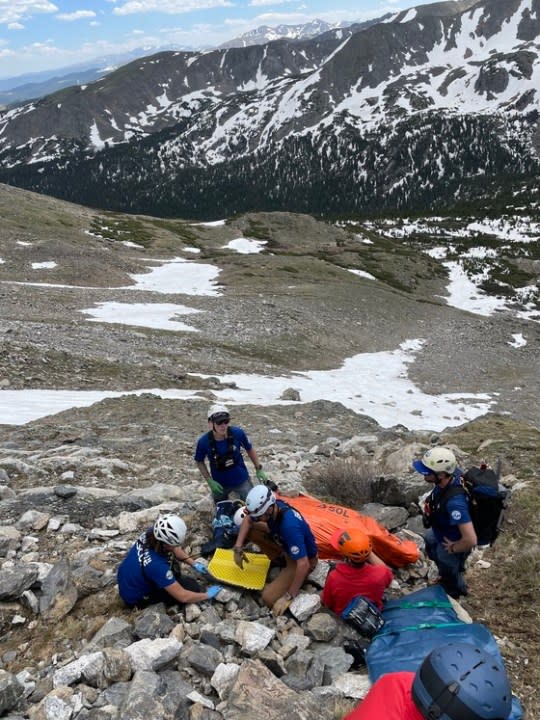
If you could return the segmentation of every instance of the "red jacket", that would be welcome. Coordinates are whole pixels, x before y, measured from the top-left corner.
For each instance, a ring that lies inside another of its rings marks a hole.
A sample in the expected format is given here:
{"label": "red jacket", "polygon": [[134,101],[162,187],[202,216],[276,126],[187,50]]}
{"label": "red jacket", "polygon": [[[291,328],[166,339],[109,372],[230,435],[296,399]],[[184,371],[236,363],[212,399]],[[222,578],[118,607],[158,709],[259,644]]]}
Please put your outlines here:
{"label": "red jacket", "polygon": [[385,590],[393,579],[392,571],[385,565],[374,565],[367,563],[359,567],[344,563],[339,563],[328,575],[321,597],[322,603],[339,615],[356,595],[361,595],[372,601],[378,608],[382,610],[382,597]]}
{"label": "red jacket", "polygon": [[372,687],[366,696],[352,712],[342,720],[424,720],[424,717],[417,708],[411,696],[411,688],[416,672],[409,672],[390,673],[382,676]]}

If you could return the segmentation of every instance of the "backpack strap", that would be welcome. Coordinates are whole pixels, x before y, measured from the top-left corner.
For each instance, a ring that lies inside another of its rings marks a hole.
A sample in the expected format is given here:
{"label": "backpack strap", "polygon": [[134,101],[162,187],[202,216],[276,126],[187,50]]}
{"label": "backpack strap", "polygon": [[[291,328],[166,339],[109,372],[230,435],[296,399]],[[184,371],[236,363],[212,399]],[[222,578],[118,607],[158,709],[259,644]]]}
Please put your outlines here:
{"label": "backpack strap", "polygon": [[427,501],[430,505],[431,511],[432,513],[436,511],[446,511],[446,507],[449,500],[453,497],[463,494],[469,497],[469,493],[462,483],[458,485],[449,485],[444,489],[439,498],[435,500],[432,489]]}
{"label": "backpack strap", "polygon": [[293,509],[290,505],[283,501],[281,501],[285,507],[278,506],[278,514],[276,519],[274,523],[275,530],[278,531],[281,527],[285,513]]}

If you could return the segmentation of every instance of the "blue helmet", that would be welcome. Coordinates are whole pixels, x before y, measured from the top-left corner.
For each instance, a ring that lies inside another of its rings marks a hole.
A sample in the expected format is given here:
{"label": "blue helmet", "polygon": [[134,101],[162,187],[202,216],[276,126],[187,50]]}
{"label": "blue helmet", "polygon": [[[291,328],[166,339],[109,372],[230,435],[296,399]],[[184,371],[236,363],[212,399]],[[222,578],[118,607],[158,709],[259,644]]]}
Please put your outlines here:
{"label": "blue helmet", "polygon": [[507,720],[511,711],[512,697],[510,684],[504,667],[501,661],[475,645],[467,643],[453,643],[434,649],[424,660],[415,677],[412,687],[412,696],[415,704],[426,720]]}

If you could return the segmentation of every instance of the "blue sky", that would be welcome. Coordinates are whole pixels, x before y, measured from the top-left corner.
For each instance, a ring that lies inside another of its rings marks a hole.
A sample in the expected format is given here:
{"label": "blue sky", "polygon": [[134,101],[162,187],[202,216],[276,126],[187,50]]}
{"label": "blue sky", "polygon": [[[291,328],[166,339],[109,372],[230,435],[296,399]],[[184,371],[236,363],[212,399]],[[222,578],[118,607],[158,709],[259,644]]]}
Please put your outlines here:
{"label": "blue sky", "polygon": [[0,78],[14,77],[26,73],[68,66],[106,55],[121,53],[140,47],[152,48],[169,45],[194,48],[217,45],[261,25],[296,24],[319,18],[329,22],[362,20],[424,3],[428,0],[152,0],[0,0]]}

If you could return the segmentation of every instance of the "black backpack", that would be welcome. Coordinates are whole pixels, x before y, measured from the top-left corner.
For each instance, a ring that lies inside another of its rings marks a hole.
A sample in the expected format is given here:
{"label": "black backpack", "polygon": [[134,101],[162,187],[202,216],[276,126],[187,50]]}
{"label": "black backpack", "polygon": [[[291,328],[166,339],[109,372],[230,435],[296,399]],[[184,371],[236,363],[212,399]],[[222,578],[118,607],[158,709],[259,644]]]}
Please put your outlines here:
{"label": "black backpack", "polygon": [[477,538],[478,545],[492,545],[501,531],[510,494],[510,490],[499,485],[500,467],[496,471],[483,464],[478,467],[472,467],[464,473],[461,479],[461,485],[450,487],[444,491],[435,507],[431,493],[426,502],[429,507],[429,512],[424,514],[424,526],[430,527],[429,515],[435,510],[445,510],[448,500],[457,494],[464,493],[468,499],[469,510]]}
{"label": "black backpack", "polygon": [[483,464],[478,467],[472,467],[464,473],[462,482],[469,499],[469,508],[479,545],[489,545],[493,544],[501,531],[507,506],[510,496],[510,489],[500,485],[499,479],[500,475],[500,465],[496,471]]}

